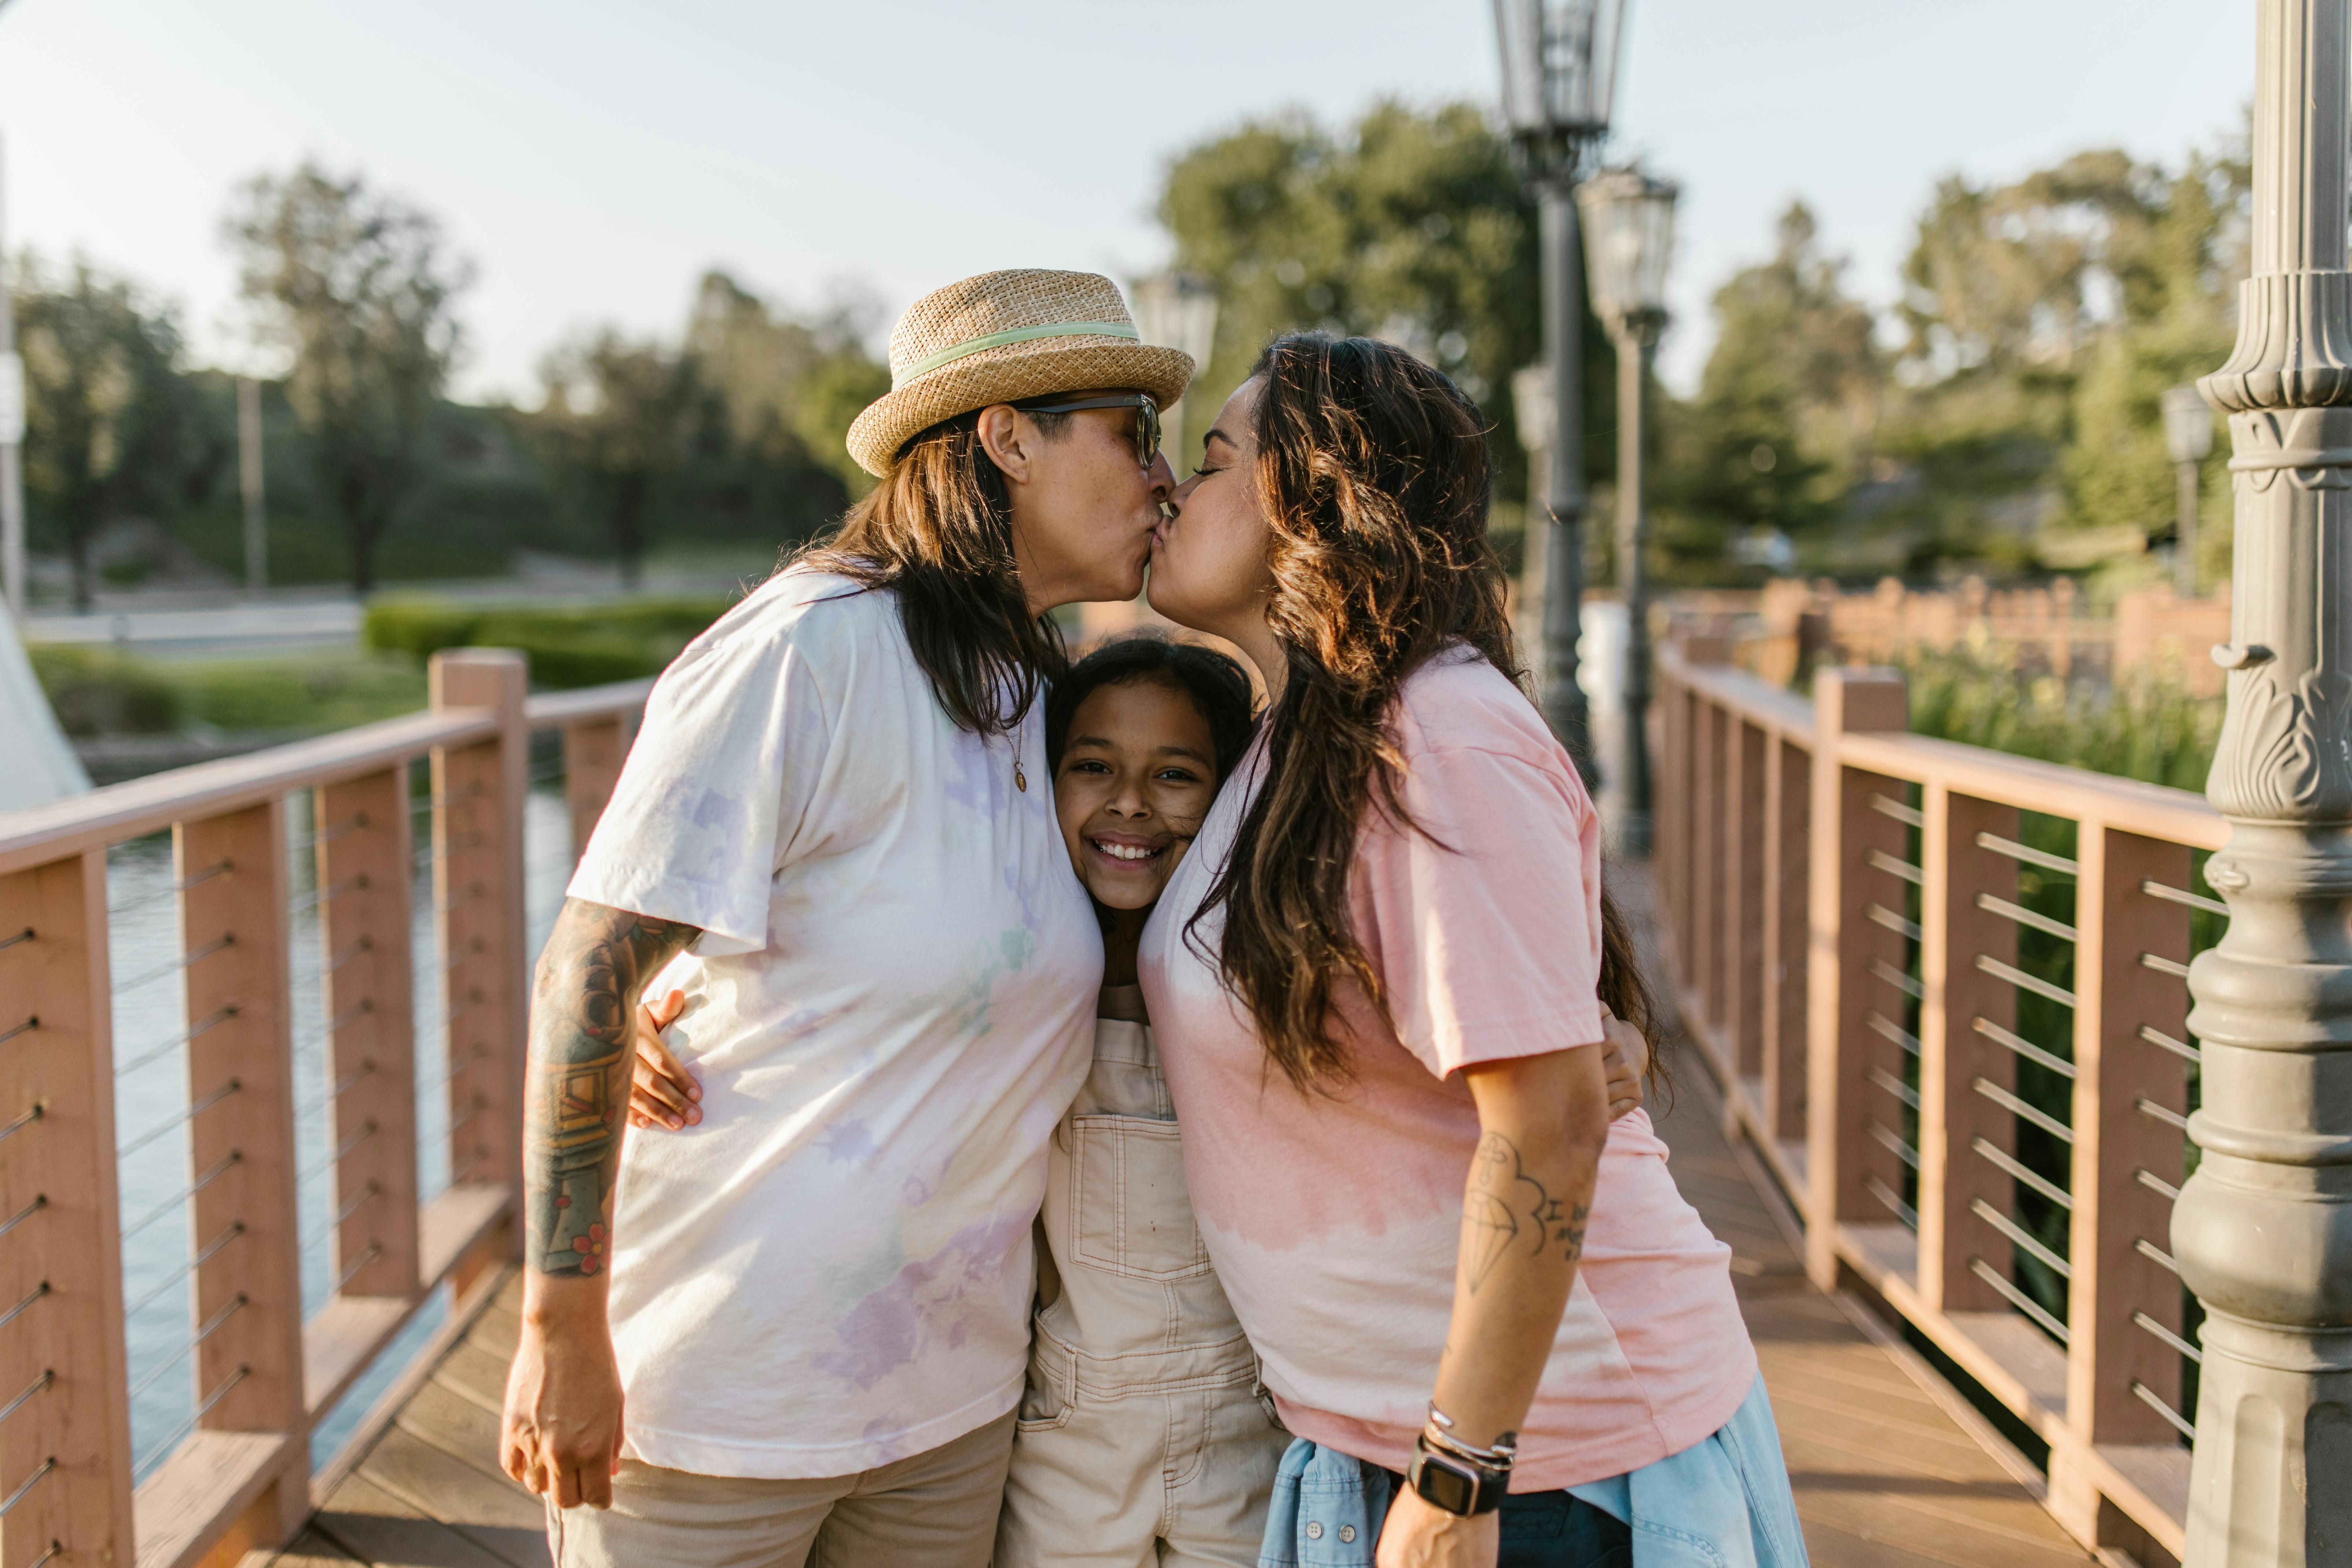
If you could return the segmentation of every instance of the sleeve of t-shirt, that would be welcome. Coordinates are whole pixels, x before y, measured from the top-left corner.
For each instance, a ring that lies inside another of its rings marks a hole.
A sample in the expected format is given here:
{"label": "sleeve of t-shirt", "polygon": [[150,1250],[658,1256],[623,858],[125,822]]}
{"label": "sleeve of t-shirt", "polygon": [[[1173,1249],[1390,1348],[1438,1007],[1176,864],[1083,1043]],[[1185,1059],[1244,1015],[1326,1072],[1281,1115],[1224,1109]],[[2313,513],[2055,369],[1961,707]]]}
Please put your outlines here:
{"label": "sleeve of t-shirt", "polygon": [[801,644],[805,619],[775,628],[753,626],[688,651],[657,682],[617,784],[567,889],[570,896],[701,929],[695,951],[707,955],[749,952],[766,947],[772,879],[788,866],[827,760],[833,727],[811,651]]}
{"label": "sleeve of t-shirt", "polygon": [[1403,803],[1422,831],[1399,826],[1375,805],[1374,825],[1361,841],[1355,876],[1357,898],[1376,935],[1375,958],[1401,1042],[1441,1077],[1469,1064],[1544,1054],[1604,1039],[1600,1005],[1599,826],[1586,795],[1564,773],[1518,756],[1465,748],[1428,751],[1410,758]]}

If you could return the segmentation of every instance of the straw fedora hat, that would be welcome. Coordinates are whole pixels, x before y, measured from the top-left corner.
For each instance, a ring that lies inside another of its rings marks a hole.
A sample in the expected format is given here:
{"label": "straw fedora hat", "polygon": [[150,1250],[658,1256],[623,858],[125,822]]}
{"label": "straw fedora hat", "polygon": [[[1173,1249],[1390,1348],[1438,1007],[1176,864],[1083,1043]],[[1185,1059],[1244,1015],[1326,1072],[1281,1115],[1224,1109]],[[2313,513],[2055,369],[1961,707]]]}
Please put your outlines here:
{"label": "straw fedora hat", "polygon": [[1091,273],[1025,268],[984,273],[940,289],[918,300],[894,327],[887,352],[893,389],[859,414],[847,434],[847,449],[863,468],[879,478],[887,471],[906,440],[944,419],[991,405],[1088,388],[1129,388],[1150,394],[1163,408],[1180,399],[1197,369],[1191,356],[1176,349],[1142,344],[1122,296],[1108,278]]}

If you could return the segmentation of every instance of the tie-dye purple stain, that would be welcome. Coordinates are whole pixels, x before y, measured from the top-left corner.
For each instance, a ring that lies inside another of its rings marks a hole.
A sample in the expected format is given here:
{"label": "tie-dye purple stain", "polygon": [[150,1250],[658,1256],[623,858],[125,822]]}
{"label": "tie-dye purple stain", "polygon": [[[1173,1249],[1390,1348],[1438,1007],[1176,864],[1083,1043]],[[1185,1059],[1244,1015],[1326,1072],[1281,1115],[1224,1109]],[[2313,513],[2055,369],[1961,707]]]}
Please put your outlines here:
{"label": "tie-dye purple stain", "polygon": [[[904,1265],[888,1283],[861,1300],[834,1327],[843,1349],[812,1355],[810,1365],[867,1391],[896,1369],[915,1362],[934,1332],[933,1318],[961,1300],[974,1286],[992,1288],[1000,1279],[1013,1252],[1028,1235],[1033,1217],[1026,1213],[1017,1215],[993,1215],[964,1227],[929,1258]],[[951,1349],[962,1326],[960,1313],[939,1337]]]}
{"label": "tie-dye purple stain", "polygon": [[941,793],[949,801],[993,818],[1004,811],[1016,756],[1012,742],[1000,742],[959,731],[950,746],[950,775],[940,781]]}
{"label": "tie-dye purple stain", "polygon": [[865,1124],[856,1122],[830,1127],[819,1142],[829,1162],[862,1164],[869,1161],[877,1151],[877,1144]]}

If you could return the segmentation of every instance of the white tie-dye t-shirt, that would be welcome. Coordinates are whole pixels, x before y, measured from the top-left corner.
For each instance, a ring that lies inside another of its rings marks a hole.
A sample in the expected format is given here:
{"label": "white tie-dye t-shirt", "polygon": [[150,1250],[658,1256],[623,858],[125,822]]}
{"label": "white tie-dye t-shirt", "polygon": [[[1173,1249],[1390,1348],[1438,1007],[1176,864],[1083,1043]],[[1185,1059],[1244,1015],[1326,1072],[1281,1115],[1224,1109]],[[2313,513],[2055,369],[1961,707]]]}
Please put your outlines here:
{"label": "white tie-dye t-shirt", "polygon": [[625,1145],[611,1254],[612,1327],[626,1397],[625,1454],[665,1468],[755,1479],[845,1476],[940,1446],[1011,1411],[1023,1384],[1033,1283],[1030,1227],[1041,1204],[1048,1140],[1087,1072],[1101,958],[1099,933],[1056,829],[1037,709],[1011,735],[982,739],[954,726],[911,655],[894,594],[797,570],[773,579],[698,637],[661,678],[625,769],[569,889],[571,896],[702,928],[701,940],[655,983],[687,992],[687,1010],[667,1037],[703,1081],[703,1122],[679,1132],[632,1130]]}

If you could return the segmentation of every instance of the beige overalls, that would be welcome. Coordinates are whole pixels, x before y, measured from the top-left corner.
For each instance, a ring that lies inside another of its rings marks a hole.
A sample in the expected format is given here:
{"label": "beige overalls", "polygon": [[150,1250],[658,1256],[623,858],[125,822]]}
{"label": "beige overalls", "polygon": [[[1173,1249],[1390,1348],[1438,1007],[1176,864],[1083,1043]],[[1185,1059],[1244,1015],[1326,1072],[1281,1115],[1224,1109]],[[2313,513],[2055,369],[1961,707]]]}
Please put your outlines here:
{"label": "beige overalls", "polygon": [[1177,1124],[1136,987],[1106,987],[1097,1025],[1092,1070],[1055,1138],[1040,1224],[1040,1295],[1026,1390],[1020,1408],[995,1555],[995,1568],[1198,1564],[1255,1568],[1275,1469],[1288,1440],[1258,1382],[1257,1362],[1212,1269],[1189,1203]]}

